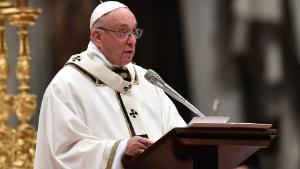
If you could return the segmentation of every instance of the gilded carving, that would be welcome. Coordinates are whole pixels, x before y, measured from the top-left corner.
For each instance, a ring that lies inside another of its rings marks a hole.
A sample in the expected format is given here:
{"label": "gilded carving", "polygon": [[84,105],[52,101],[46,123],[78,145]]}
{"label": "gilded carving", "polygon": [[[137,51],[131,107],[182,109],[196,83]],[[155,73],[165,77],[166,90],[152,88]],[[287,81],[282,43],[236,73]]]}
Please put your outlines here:
{"label": "gilded carving", "polygon": [[[0,108],[0,169],[33,169],[36,140],[36,129],[27,122],[32,118],[32,117],[36,110],[36,95],[30,93],[30,89],[29,82],[31,78],[31,60],[28,40],[29,34],[27,26],[34,25],[38,16],[42,11],[38,8],[27,7],[27,0],[17,0],[16,8],[10,3],[0,0]],[[16,77],[19,82],[18,90],[19,90],[18,94],[14,95],[7,93],[7,86],[6,81],[9,74],[9,67],[7,53],[7,47],[4,36],[5,29],[4,24],[4,19],[7,19],[11,25],[15,26],[18,29],[17,33],[19,38],[19,53],[16,65]],[[20,123],[15,129],[9,128],[6,124],[13,111],[15,112],[18,119],[19,119]]]}
{"label": "gilded carving", "polygon": [[18,94],[15,98],[15,103],[14,108],[17,116],[19,120],[23,123],[25,123],[29,121],[34,113],[35,113],[36,107],[36,96],[28,93],[24,93],[26,92]]}

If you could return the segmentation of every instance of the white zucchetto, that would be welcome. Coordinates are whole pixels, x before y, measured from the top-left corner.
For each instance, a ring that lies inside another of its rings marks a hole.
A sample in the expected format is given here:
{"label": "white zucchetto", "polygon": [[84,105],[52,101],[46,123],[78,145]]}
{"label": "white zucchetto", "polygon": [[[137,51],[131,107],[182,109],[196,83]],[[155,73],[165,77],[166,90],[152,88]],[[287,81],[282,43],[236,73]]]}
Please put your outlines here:
{"label": "white zucchetto", "polygon": [[90,21],[90,29],[91,29],[96,20],[100,18],[107,13],[119,8],[126,7],[124,8],[128,8],[127,6],[119,2],[115,1],[105,1],[107,2],[100,3],[94,10],[91,16]]}

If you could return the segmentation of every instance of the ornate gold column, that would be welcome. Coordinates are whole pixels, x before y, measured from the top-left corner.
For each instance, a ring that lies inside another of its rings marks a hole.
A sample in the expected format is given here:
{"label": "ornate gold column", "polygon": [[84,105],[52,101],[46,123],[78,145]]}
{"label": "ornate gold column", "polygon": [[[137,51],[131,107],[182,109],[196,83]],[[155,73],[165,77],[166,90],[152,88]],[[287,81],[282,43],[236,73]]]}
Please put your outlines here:
{"label": "ornate gold column", "polygon": [[11,8],[3,10],[3,12],[8,18],[10,24],[18,28],[19,46],[19,52],[17,62],[16,72],[16,76],[19,82],[19,88],[18,86],[19,93],[15,96],[14,101],[14,109],[19,120],[20,120],[21,124],[17,126],[16,131],[16,135],[11,162],[12,160],[12,169],[32,169],[33,165],[36,140],[36,132],[35,128],[28,123],[28,122],[32,117],[36,110],[36,95],[30,93],[30,87],[28,83],[31,77],[30,50],[28,40],[29,34],[28,30],[28,26],[34,25],[39,15],[42,11],[40,8],[33,8],[27,6],[27,0],[17,0],[17,5],[15,8]]}
{"label": "ornate gold column", "polygon": [[5,39],[5,26],[4,28],[5,17],[2,13],[2,10],[5,9],[13,7],[13,4],[9,2],[5,2],[4,0],[0,0],[0,169],[3,169],[10,168],[11,160],[12,153],[11,150],[13,147],[14,137],[13,139],[14,134],[13,134],[15,130],[8,128],[6,124],[10,116],[13,112],[13,96],[7,93],[7,86],[6,82],[9,74],[9,66],[7,52],[7,45]]}

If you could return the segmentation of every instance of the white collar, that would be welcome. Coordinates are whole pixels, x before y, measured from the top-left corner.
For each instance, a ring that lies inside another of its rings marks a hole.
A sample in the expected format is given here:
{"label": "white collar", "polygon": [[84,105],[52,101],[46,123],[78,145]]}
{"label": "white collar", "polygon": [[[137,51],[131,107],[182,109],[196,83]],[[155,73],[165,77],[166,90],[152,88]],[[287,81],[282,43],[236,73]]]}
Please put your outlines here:
{"label": "white collar", "polygon": [[106,66],[110,68],[115,67],[117,66],[109,62],[105,56],[104,55],[92,41],[90,41],[87,48],[87,54],[90,58],[91,56],[91,59],[94,59],[94,57],[99,58]]}
{"label": "white collar", "polygon": [[[107,59],[104,55],[92,41],[90,41],[87,48],[87,55],[93,60],[98,60],[107,67],[111,69],[116,67],[120,67],[117,65],[113,64],[107,60]],[[122,66],[128,69],[131,76],[133,79],[135,76],[135,72],[134,67],[132,63],[129,63],[129,64]]]}

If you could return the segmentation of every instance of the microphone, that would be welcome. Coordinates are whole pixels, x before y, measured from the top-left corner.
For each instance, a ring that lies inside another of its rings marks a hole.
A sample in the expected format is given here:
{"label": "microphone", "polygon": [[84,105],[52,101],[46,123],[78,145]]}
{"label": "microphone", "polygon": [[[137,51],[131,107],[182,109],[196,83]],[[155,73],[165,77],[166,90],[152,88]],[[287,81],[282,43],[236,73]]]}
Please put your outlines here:
{"label": "microphone", "polygon": [[150,69],[147,71],[144,76],[146,80],[147,80],[152,84],[160,88],[170,95],[172,97],[184,105],[193,112],[201,117],[205,117],[205,115],[203,114],[195,107],[184,98],[177,92],[171,87],[166,83],[163,80],[156,72]]}

